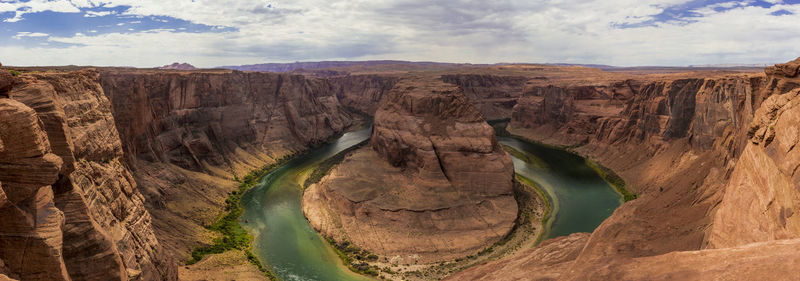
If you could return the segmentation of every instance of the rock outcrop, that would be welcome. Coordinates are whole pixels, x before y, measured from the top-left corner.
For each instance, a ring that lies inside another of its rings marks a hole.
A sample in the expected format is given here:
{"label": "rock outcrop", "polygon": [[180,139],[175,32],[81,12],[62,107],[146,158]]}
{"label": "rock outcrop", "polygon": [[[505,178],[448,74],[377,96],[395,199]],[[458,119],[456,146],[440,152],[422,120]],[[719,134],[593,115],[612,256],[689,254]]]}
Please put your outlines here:
{"label": "rock outcrop", "polygon": [[400,79],[399,77],[386,75],[347,75],[349,76],[335,77],[327,79],[331,84],[338,99],[341,104],[348,107],[369,115],[373,117],[383,99]]}
{"label": "rock outcrop", "polygon": [[323,234],[339,241],[345,240],[374,253],[421,263],[437,262],[473,254],[503,237],[512,229],[518,209],[512,193],[513,168],[510,158],[501,148],[491,128],[458,88],[438,81],[420,80],[405,80],[398,83],[384,99],[376,113],[372,137],[369,147],[355,151],[318,184],[312,186],[304,193],[303,208],[312,226]]}
{"label": "rock outcrop", "polygon": [[[766,75],[699,73],[656,79],[609,81],[595,87],[609,90],[624,82],[632,94],[618,100],[603,95],[591,99],[594,104],[610,108],[614,103],[623,104],[622,110],[599,112],[575,106],[582,97],[570,93],[576,86],[556,84],[522,97],[515,107],[510,128],[513,133],[555,144],[581,144],[578,151],[597,159],[619,173],[641,197],[623,205],[592,234],[580,253],[567,268],[553,268],[559,280],[667,280],[671,279],[694,280],[745,280],[771,278],[787,281],[798,259],[791,254],[797,247],[796,239],[800,233],[794,212],[798,202],[796,171],[797,163],[793,152],[796,136],[797,72],[799,61],[767,68]],[[541,262],[503,268],[512,272],[539,268]],[[475,268],[461,274],[487,273],[488,268]]]}
{"label": "rock outcrop", "polygon": [[708,232],[707,244],[709,248],[723,248],[740,246],[756,242],[800,238],[800,216],[795,214],[800,205],[800,176],[797,172],[800,161],[800,151],[793,150],[800,141],[798,134],[800,119],[800,78],[798,74],[800,59],[796,61],[767,68],[768,87],[763,90],[767,98],[755,112],[755,117],[748,127],[747,132],[749,142],[737,162],[725,190],[725,194],[713,220],[712,226]]}
{"label": "rock outcrop", "polygon": [[228,195],[238,184],[235,180],[243,177],[249,172],[273,163],[279,159],[321,143],[342,132],[354,122],[354,117],[340,105],[330,84],[324,80],[295,75],[267,73],[247,73],[235,71],[173,71],[113,70],[102,72],[102,85],[113,106],[114,120],[119,130],[126,158],[123,162],[132,168],[134,176],[153,216],[157,235],[170,251],[187,257],[192,248],[203,243],[210,243],[210,235],[203,225],[208,225],[215,219]]}
{"label": "rock outcrop", "polygon": [[459,86],[470,101],[482,114],[486,120],[493,120],[504,119],[509,117],[518,98],[519,99],[526,87],[526,82],[531,78],[523,76],[507,76],[484,74],[446,74],[441,76],[442,81]]}
{"label": "rock outcrop", "polygon": [[510,257],[476,266],[450,276],[447,280],[558,280],[562,273],[570,267],[585,245],[589,237],[589,233],[576,233],[571,235],[554,238],[544,241],[535,248],[522,251]]}
{"label": "rock outcrop", "polygon": [[82,72],[26,75],[17,80],[18,84],[3,101],[9,118],[1,118],[3,126],[0,177],[8,202],[2,204],[4,212],[10,212],[1,222],[15,224],[1,228],[8,239],[0,255],[11,277],[18,277],[24,280],[173,280],[177,278],[175,264],[162,250],[152,230],[150,218],[130,173],[121,163],[122,149],[111,114],[110,105],[99,84],[99,75],[96,71],[86,70]]}

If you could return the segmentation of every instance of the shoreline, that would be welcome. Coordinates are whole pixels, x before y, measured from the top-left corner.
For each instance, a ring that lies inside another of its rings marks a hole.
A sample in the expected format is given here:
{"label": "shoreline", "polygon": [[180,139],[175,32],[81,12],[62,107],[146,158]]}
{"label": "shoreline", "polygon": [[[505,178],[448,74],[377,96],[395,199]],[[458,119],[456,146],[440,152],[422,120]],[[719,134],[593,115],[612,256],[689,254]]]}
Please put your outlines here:
{"label": "shoreline", "polygon": [[304,149],[286,155],[278,159],[273,163],[251,171],[241,179],[234,175],[234,180],[239,183],[236,189],[230,192],[216,218],[211,224],[203,227],[220,235],[212,240],[212,244],[195,246],[189,254],[190,258],[182,266],[186,267],[194,265],[204,260],[205,256],[215,256],[234,251],[242,251],[247,261],[263,273],[267,280],[278,280],[276,275],[268,269],[252,251],[254,238],[250,233],[249,227],[242,220],[244,210],[240,203],[242,197],[250,190],[258,185],[263,178],[290,161],[303,155],[314,149],[331,142],[348,132],[359,128],[363,128],[368,121],[362,121],[356,122],[341,132],[331,136],[323,142],[315,143]]}
{"label": "shoreline", "polygon": [[584,146],[588,143],[584,143],[575,145],[558,145],[547,143],[543,141],[537,141],[515,133],[508,131],[508,126],[502,128],[502,136],[512,138],[520,141],[553,149],[565,151],[579,156],[585,159],[587,166],[595,170],[598,175],[611,186],[615,193],[620,194],[620,202],[623,203],[637,199],[639,195],[626,188],[626,183],[624,179],[611,169],[605,166],[599,161],[589,156],[574,149]]}
{"label": "shoreline", "polygon": [[[353,272],[369,277],[387,280],[434,280],[444,278],[463,270],[488,262],[510,256],[522,250],[531,248],[538,244],[547,232],[549,223],[553,221],[551,199],[547,193],[529,180],[519,180],[519,175],[515,173],[514,184],[514,196],[520,207],[513,228],[507,235],[473,254],[447,261],[422,264],[402,264],[396,263],[388,256],[377,255],[366,250],[358,248],[346,241],[335,241],[330,237],[322,236],[328,244],[336,253],[342,263]],[[350,148],[323,161],[306,173],[305,184],[314,179],[309,175],[316,174],[320,177],[328,173],[344,156],[358,148]],[[329,162],[334,162],[334,165],[325,165]],[[319,173],[318,170],[325,170],[325,173]],[[363,145],[355,145],[359,148]]]}

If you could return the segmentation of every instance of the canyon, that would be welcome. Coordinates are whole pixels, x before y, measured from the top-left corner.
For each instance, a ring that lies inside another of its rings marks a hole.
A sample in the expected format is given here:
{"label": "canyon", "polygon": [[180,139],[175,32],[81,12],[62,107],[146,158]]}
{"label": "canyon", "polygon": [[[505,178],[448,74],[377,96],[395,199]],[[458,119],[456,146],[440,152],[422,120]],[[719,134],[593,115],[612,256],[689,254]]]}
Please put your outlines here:
{"label": "canyon", "polygon": [[471,105],[458,87],[444,82],[415,79],[401,81],[383,98],[375,117],[370,145],[355,151],[318,183],[309,187],[303,195],[303,210],[313,227],[322,234],[336,241],[347,241],[372,253],[391,258],[397,263],[411,264],[440,262],[470,255],[499,240],[509,233],[517,216],[517,206],[512,189],[513,169],[511,161],[494,136],[494,131],[482,118],[476,108]]}
{"label": "canyon", "polygon": [[[559,146],[591,159],[616,172],[639,197],[623,204],[594,231],[549,239],[535,247],[455,273],[449,280],[625,280],[790,279],[800,264],[800,221],[794,216],[799,200],[797,143],[800,94],[800,59],[766,68],[764,73],[725,69],[686,69],[681,71],[603,70],[577,66],[535,65],[449,66],[342,66],[327,75],[245,72],[229,70],[168,70],[112,68],[3,68],[0,72],[0,218],[0,280],[175,280],[192,274],[192,266],[179,266],[196,246],[208,245],[219,235],[207,228],[218,217],[226,199],[246,174],[323,144],[374,116],[371,144],[355,151],[304,194],[304,209],[312,225],[326,236],[340,237],[384,255],[420,253],[420,261],[433,262],[471,254],[502,238],[511,229],[518,210],[510,192],[513,170],[486,120],[507,122],[506,132],[532,141]],[[433,242],[401,240],[395,221],[409,221],[401,227],[426,230],[417,237],[434,236]],[[376,220],[368,226],[385,226],[386,237],[352,234],[369,225],[356,222],[367,218]],[[441,216],[443,226],[422,225],[419,210]],[[383,194],[357,187],[383,181],[392,192]],[[491,210],[487,221],[473,222],[462,213]],[[482,197],[464,200],[443,190],[467,190]],[[473,240],[444,243],[467,232]],[[456,206],[464,209],[453,214],[435,213]],[[242,258],[236,265],[253,267]],[[420,95],[419,91],[436,92],[440,95]],[[381,238],[404,243],[386,244]]]}

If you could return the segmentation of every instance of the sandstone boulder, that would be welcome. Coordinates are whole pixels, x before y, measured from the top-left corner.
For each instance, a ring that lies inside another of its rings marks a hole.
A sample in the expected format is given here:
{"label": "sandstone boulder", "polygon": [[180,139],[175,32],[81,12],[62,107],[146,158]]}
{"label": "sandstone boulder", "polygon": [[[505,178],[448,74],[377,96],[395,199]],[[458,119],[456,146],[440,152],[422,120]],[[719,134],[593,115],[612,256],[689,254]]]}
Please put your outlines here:
{"label": "sandstone boulder", "polygon": [[10,91],[13,86],[14,82],[14,77],[8,72],[4,70],[0,70],[0,97],[8,97],[8,96],[7,92]]}

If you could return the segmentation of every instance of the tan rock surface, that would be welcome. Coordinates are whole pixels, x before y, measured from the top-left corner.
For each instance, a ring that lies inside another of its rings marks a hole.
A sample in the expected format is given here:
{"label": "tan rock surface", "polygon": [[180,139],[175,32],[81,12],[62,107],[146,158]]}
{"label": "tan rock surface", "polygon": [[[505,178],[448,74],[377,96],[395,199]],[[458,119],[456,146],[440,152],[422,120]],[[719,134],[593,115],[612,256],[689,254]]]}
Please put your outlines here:
{"label": "tan rock surface", "polygon": [[754,120],[750,124],[747,134],[750,138],[750,142],[738,160],[726,189],[723,199],[714,217],[707,240],[709,248],[722,248],[738,246],[761,241],[800,238],[800,217],[795,214],[800,206],[800,176],[797,172],[800,161],[800,151],[794,150],[800,140],[798,134],[800,119],[800,88],[800,78],[795,78],[800,63],[800,59],[791,63],[779,65],[767,69],[768,78],[786,92],[769,96],[756,111]]}
{"label": "tan rock surface", "polygon": [[655,256],[637,258],[629,260],[616,260],[585,268],[573,276],[580,276],[572,280],[699,280],[797,280],[796,270],[800,265],[800,257],[797,253],[800,248],[800,239],[763,242],[729,248],[694,251],[681,251]]}
{"label": "tan rock surface", "polygon": [[189,266],[181,266],[179,269],[179,280],[186,281],[260,281],[267,280],[267,277],[247,260],[242,251],[235,250],[219,254],[209,255],[196,264]]}
{"label": "tan rock surface", "polygon": [[57,180],[62,163],[60,158],[51,152],[47,138],[34,110],[19,102],[0,97],[0,135],[5,147],[0,153],[0,179],[3,196],[0,205],[0,256],[10,277],[25,280],[70,280],[63,260],[61,227],[64,223],[64,214],[54,206],[52,186]]}
{"label": "tan rock surface", "polygon": [[4,95],[3,96],[7,95],[7,92],[11,90],[14,84],[14,79],[12,75],[8,72],[4,70],[0,70],[0,95]]}
{"label": "tan rock surface", "polygon": [[535,248],[522,251],[511,257],[476,266],[455,274],[444,280],[557,280],[572,264],[588,240],[589,233],[577,233],[570,235],[547,240]]}
{"label": "tan rock surface", "polygon": [[490,126],[483,121],[480,114],[455,87],[438,82],[400,81],[385,99],[376,114],[370,147],[357,150],[318,184],[311,186],[304,195],[304,211],[313,227],[339,241],[346,240],[372,252],[391,257],[397,256],[424,263],[440,261],[473,254],[503,237],[510,231],[516,217],[517,208],[512,191],[513,167],[509,157],[499,145]]}
{"label": "tan rock surface", "polygon": [[[50,256],[59,259],[59,264],[72,280],[175,280],[177,271],[169,255],[163,253],[151,227],[149,215],[144,207],[143,199],[126,167],[121,164],[122,150],[110,110],[110,104],[103,94],[97,71],[87,70],[78,72],[25,75],[10,95],[33,112],[28,121],[5,119],[0,120],[25,123],[34,122],[40,125],[25,125],[30,129],[15,132],[14,138],[2,137],[5,149],[0,158],[18,159],[25,156],[19,169],[12,165],[0,165],[5,186],[14,188],[17,183],[27,185],[48,185],[38,189],[38,203],[53,209],[48,214],[58,215],[61,219],[48,231],[60,241],[50,243]],[[26,275],[25,268],[19,269],[14,266],[19,258],[26,259],[37,258],[34,251],[16,249],[5,253],[16,257],[12,259],[6,258],[12,277],[17,275],[27,280],[54,280],[52,276]],[[55,167],[37,164],[38,159],[58,163]],[[17,189],[10,198],[15,201],[25,189]],[[41,158],[33,157],[33,151],[48,151]],[[44,169],[53,176],[46,176],[37,170]],[[34,222],[39,229],[49,224]],[[42,268],[51,274],[59,272]],[[30,137],[18,137],[33,133]],[[33,150],[25,147],[40,147]],[[0,161],[6,163],[15,161]]]}

